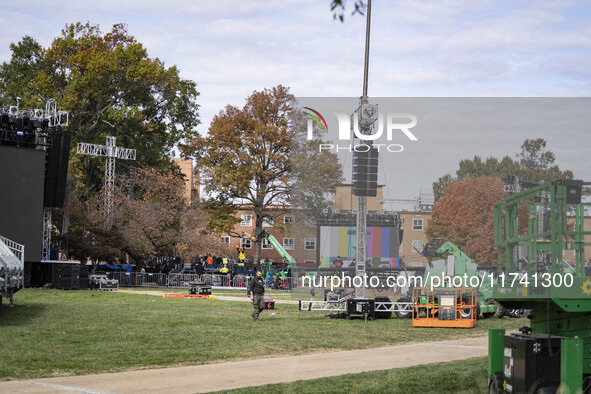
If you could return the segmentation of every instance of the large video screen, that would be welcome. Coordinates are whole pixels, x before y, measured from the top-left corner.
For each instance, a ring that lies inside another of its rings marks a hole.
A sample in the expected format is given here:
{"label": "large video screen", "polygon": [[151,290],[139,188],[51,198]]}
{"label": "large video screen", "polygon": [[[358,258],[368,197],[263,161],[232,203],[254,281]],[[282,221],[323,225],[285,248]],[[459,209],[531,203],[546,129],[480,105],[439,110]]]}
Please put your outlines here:
{"label": "large video screen", "polygon": [[18,148],[0,145],[0,235],[25,245],[25,261],[37,262],[41,260],[42,237],[45,154],[42,150]]}
{"label": "large video screen", "polygon": [[[319,250],[321,267],[327,268],[331,266],[332,262],[339,257],[343,260],[344,266],[347,267],[352,263],[356,256],[356,246],[357,242],[356,227],[344,226],[321,226],[320,231]],[[399,247],[400,242],[398,229],[393,227],[367,227],[366,238],[366,256],[369,261],[368,266],[376,267],[385,266],[394,267],[398,266]]]}

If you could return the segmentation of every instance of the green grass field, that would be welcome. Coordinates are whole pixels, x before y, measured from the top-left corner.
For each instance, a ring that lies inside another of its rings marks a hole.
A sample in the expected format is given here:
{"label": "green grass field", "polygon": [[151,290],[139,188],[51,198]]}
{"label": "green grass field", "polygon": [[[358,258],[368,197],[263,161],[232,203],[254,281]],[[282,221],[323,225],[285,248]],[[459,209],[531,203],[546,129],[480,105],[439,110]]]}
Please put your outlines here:
{"label": "green grass field", "polygon": [[322,312],[298,312],[297,305],[278,304],[276,311],[264,311],[260,322],[254,323],[250,318],[251,307],[249,303],[214,300],[172,299],[143,295],[110,292],[25,289],[15,294],[15,307],[4,305],[0,315],[0,346],[0,380],[92,373],[180,365],[191,365],[255,357],[283,356],[307,353],[368,348],[413,342],[441,340],[460,337],[486,335],[489,328],[506,328],[512,330],[528,324],[527,320],[506,318],[479,320],[475,329],[443,329],[411,328],[411,320],[394,318],[365,323],[362,319],[348,321],[328,319]]}
{"label": "green grass field", "polygon": [[344,393],[396,393],[400,394],[429,393],[478,393],[487,392],[487,358],[476,358],[448,363],[441,363],[404,368],[345,375],[334,377],[252,387],[219,392],[221,393],[244,394],[274,393]]}

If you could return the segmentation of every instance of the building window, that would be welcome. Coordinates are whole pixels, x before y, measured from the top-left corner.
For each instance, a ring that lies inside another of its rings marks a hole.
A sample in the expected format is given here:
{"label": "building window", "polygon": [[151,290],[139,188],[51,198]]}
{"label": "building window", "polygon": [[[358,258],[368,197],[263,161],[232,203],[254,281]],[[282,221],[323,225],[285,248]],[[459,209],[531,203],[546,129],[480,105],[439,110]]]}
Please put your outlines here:
{"label": "building window", "polygon": [[305,250],[316,250],[316,239],[314,238],[305,238]]}
{"label": "building window", "polygon": [[250,214],[242,214],[241,217],[241,227],[252,227],[252,215]]}
{"label": "building window", "polygon": [[413,230],[417,230],[422,231],[423,229],[423,219],[418,219],[414,218],[412,224],[413,222]]}
{"label": "building window", "polygon": [[269,217],[265,218],[263,218],[262,223],[262,227],[274,227],[274,219]]}
{"label": "building window", "polygon": [[273,247],[269,242],[267,239],[262,239],[262,249],[273,249]]}
{"label": "building window", "polygon": [[294,238],[283,238],[283,248],[287,250],[293,250],[294,248]]}
{"label": "building window", "polygon": [[284,216],[284,224],[293,224],[294,222],[294,217],[292,216]]}
{"label": "building window", "polygon": [[221,236],[220,238],[220,242],[229,246],[230,244],[230,236]]}
{"label": "building window", "polygon": [[242,238],[241,241],[241,247],[245,248],[246,249],[250,249],[252,248],[252,244],[250,239]]}
{"label": "building window", "polygon": [[412,243],[412,252],[415,253],[421,253],[423,249],[423,241],[421,240],[413,240]]}

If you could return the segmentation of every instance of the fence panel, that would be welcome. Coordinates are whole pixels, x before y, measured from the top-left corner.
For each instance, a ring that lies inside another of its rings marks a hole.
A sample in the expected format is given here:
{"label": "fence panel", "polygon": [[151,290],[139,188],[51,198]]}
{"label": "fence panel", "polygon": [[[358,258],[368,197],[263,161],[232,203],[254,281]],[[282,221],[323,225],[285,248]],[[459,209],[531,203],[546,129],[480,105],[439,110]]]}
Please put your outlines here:
{"label": "fence panel", "polygon": [[109,279],[118,279],[120,287],[173,287],[182,288],[189,287],[189,282],[201,282],[212,286],[221,287],[247,288],[253,276],[242,274],[238,274],[231,277],[230,275],[215,273],[205,273],[201,275],[190,273],[172,273],[168,274],[160,273],[145,273],[133,271],[131,272],[105,272]]}

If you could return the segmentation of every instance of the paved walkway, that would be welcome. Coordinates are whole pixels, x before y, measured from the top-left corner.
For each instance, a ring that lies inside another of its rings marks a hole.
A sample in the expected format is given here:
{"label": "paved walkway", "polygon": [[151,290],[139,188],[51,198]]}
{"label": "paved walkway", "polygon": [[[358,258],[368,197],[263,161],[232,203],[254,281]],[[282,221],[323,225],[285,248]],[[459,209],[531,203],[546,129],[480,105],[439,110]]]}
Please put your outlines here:
{"label": "paved walkway", "polygon": [[286,357],[259,359],[194,366],[155,369],[127,372],[0,382],[0,393],[14,393],[185,393],[206,392],[243,387],[335,376],[346,374],[405,367],[416,365],[440,362],[445,362],[483,356],[487,354],[487,337],[481,337],[428,343],[421,343],[371,349],[335,352]]}

